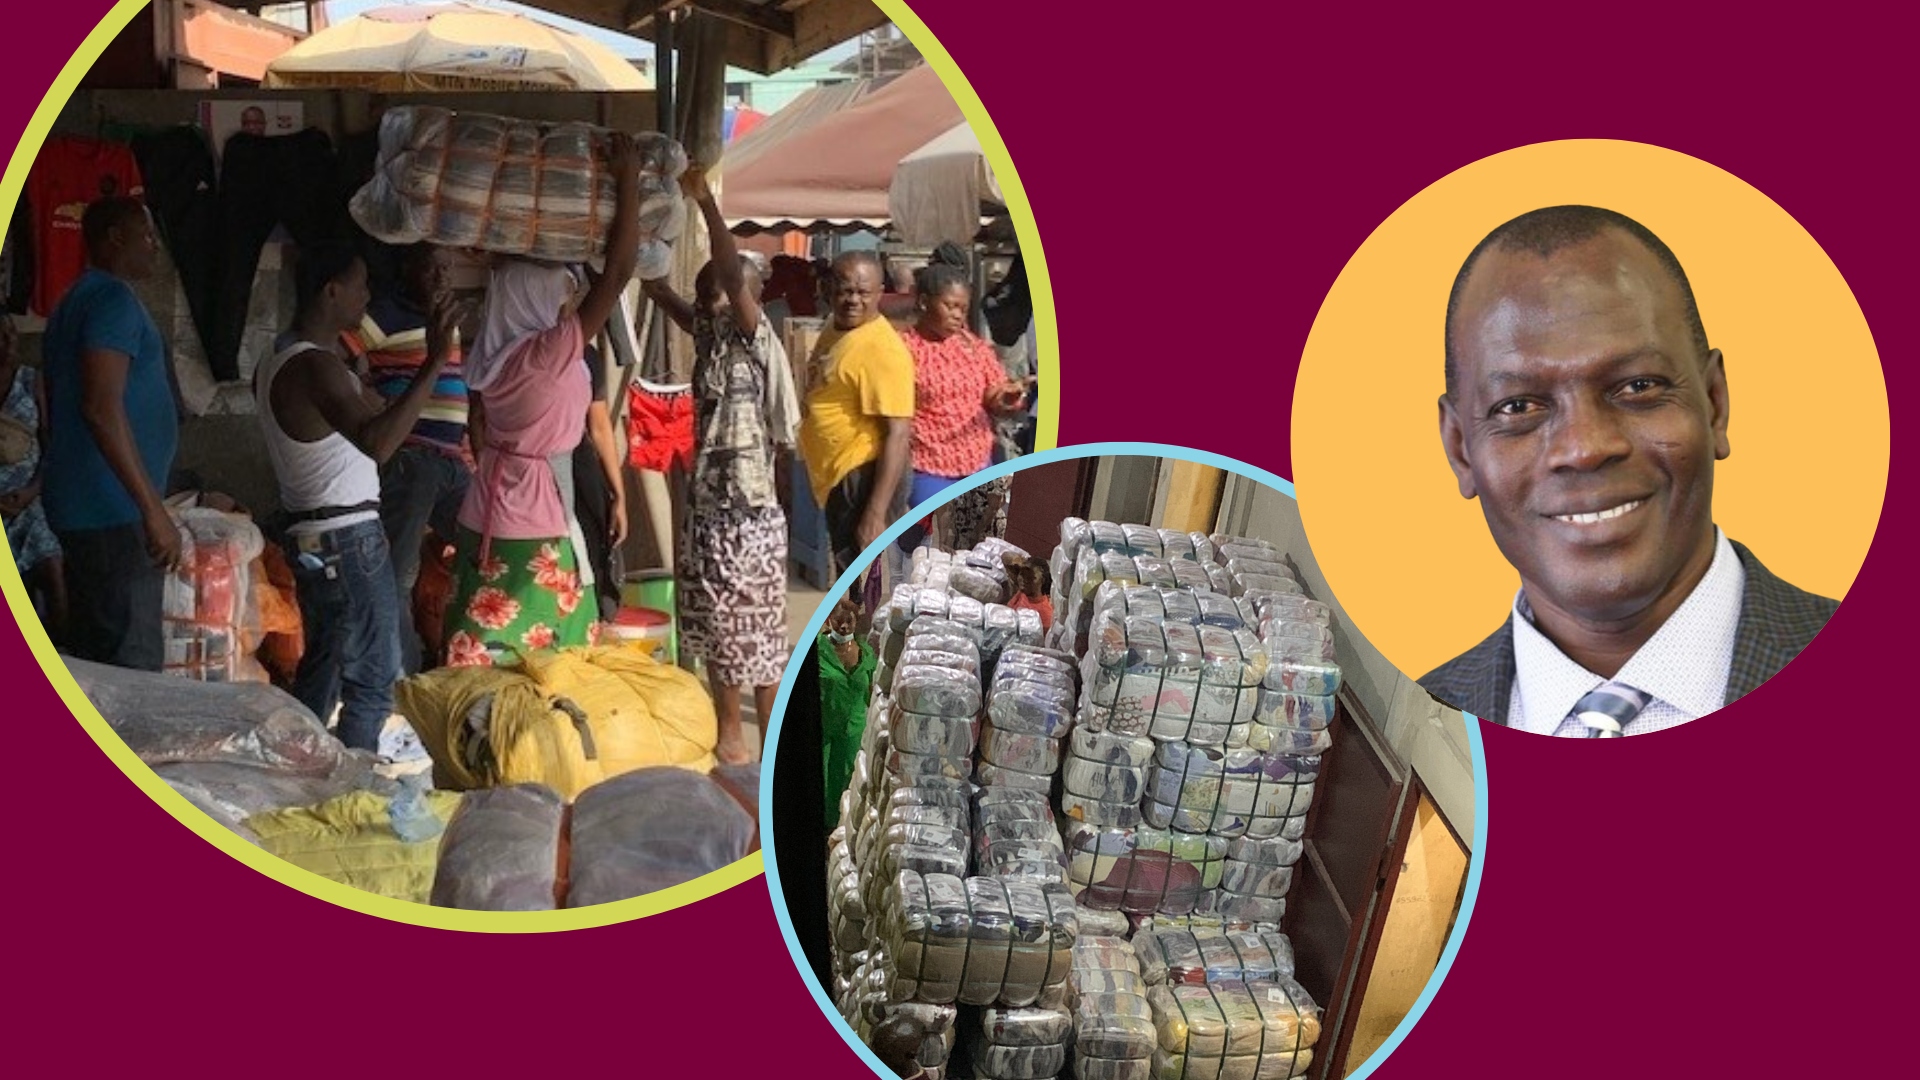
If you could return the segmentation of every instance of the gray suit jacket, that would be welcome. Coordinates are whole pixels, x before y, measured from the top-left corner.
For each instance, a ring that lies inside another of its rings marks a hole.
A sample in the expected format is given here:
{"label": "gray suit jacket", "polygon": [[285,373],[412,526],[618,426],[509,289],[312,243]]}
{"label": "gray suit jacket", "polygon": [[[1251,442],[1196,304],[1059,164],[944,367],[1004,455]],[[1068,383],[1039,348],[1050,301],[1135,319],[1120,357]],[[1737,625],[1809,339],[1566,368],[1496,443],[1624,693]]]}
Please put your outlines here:
{"label": "gray suit jacket", "polygon": [[[1731,704],[1769,679],[1793,659],[1815,637],[1838,606],[1838,602],[1800,590],[1769,572],[1747,548],[1735,541],[1731,544],[1745,571],[1745,584],[1725,702]],[[1504,726],[1516,673],[1511,614],[1504,625],[1480,644],[1417,680],[1433,697],[1460,710]]]}

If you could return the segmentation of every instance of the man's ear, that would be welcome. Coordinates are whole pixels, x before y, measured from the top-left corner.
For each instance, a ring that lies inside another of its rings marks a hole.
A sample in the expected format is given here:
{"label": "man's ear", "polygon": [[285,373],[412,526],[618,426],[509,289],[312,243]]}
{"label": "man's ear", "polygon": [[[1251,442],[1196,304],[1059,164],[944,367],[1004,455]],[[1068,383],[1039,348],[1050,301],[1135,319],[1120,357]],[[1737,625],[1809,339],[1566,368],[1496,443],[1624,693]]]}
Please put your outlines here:
{"label": "man's ear", "polygon": [[1448,395],[1444,394],[1438,399],[1440,433],[1444,450],[1450,466],[1455,474],[1461,497],[1471,500],[1477,497],[1477,490],[1466,446],[1466,433],[1460,421],[1453,403]]}
{"label": "man's ear", "polygon": [[1722,352],[1716,348],[1708,351],[1704,362],[1706,385],[1709,402],[1711,429],[1714,435],[1714,452],[1716,460],[1723,460],[1731,455],[1728,433],[1730,414],[1730,399]]}

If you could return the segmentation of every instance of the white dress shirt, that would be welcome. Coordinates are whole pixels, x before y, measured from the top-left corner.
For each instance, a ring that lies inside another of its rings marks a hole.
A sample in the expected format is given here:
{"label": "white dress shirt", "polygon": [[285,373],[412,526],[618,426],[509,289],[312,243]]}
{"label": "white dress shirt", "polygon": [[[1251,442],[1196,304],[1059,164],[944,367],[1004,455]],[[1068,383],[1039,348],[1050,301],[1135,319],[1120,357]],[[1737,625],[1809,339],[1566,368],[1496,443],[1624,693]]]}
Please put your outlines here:
{"label": "white dress shirt", "polygon": [[[1653,699],[1622,731],[1625,736],[1671,728],[1723,707],[1745,586],[1745,571],[1727,539],[1716,526],[1715,555],[1706,575],[1669,619],[1621,668],[1613,680],[1647,692]],[[1577,701],[1608,680],[1567,657],[1533,625],[1523,590],[1516,594],[1512,619],[1516,673],[1508,710],[1508,726],[1535,733],[1587,737],[1585,725],[1567,719]]]}

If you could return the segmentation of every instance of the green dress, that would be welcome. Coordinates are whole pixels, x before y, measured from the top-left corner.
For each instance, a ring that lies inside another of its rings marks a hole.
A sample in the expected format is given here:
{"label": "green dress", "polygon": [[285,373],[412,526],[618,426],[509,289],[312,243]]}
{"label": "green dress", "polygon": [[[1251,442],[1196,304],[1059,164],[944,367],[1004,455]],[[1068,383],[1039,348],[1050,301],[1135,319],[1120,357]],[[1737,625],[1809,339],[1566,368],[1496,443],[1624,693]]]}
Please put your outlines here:
{"label": "green dress", "polygon": [[876,658],[873,648],[864,640],[859,641],[860,659],[851,672],[844,667],[827,633],[818,634],[816,645],[821,693],[821,714],[825,785],[825,822],[829,831],[838,825],[841,796],[853,777],[855,759],[864,733],[872,679]]}

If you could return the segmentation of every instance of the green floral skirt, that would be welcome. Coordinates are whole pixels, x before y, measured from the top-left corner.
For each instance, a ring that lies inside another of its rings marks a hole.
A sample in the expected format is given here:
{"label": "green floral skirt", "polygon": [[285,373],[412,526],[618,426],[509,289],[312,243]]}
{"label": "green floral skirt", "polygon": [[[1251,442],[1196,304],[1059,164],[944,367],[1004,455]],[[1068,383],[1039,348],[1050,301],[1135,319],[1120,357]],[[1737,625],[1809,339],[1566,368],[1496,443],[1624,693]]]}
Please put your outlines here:
{"label": "green floral skirt", "polygon": [[479,563],[480,535],[462,526],[456,545],[454,592],[446,613],[447,666],[491,665],[514,660],[520,654],[548,648],[593,644],[599,630],[593,599],[582,585],[573,547],[568,538],[525,540],[493,539],[485,566]]}

